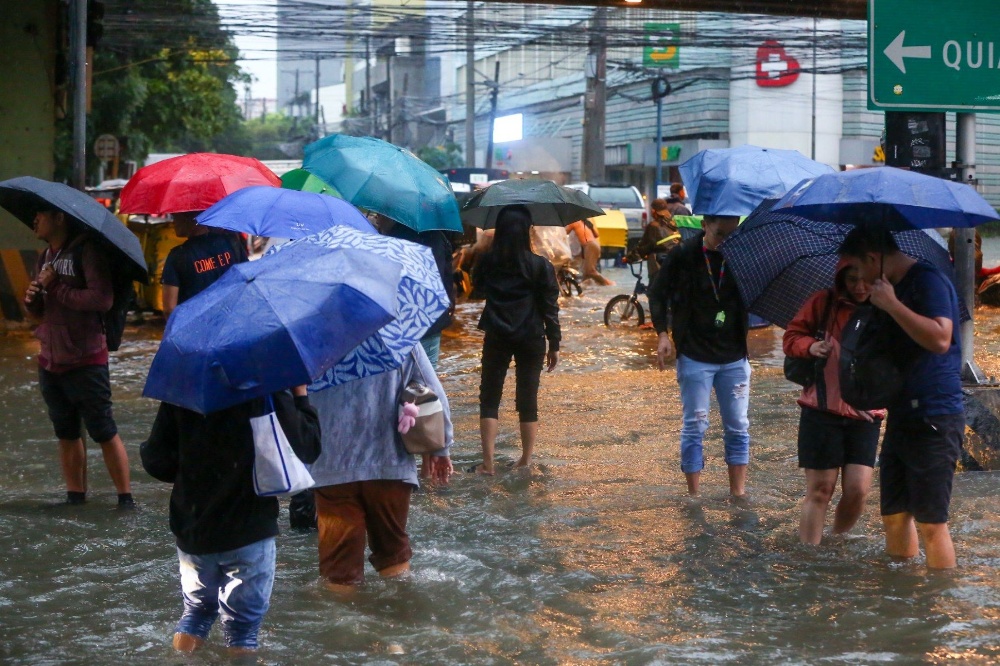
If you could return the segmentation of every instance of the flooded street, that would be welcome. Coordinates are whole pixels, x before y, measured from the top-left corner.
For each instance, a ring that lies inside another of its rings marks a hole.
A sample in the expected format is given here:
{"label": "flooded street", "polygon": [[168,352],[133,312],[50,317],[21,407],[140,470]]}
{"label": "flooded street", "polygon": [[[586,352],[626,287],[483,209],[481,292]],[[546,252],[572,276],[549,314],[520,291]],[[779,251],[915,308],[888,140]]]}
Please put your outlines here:
{"label": "flooded street", "polygon": [[[830,664],[997,663],[1000,651],[1000,472],[961,473],[956,479],[951,521],[960,568],[928,576],[922,562],[900,565],[883,556],[876,485],[854,533],[813,548],[797,543],[798,504],[804,487],[796,456],[797,389],[781,375],[780,329],[752,331],[751,459],[748,502],[730,501],[717,417],[708,433],[702,498],[688,499],[678,461],[680,406],[674,371],[656,372],[653,331],[608,331],[603,324],[604,305],[613,294],[630,292],[634,281],[626,270],[608,269],[617,287],[586,287],[584,295],[563,302],[564,340],[558,369],[542,377],[538,458],[532,469],[483,478],[460,471],[449,488],[415,494],[408,527],[415,553],[411,578],[380,582],[369,567],[367,586],[350,602],[335,601],[318,583],[315,533],[284,532],[278,539],[278,574],[256,661],[262,664]],[[123,514],[113,510],[114,492],[95,446],[88,447],[91,491],[84,507],[58,506],[64,494],[51,428],[37,387],[34,339],[22,333],[0,338],[0,406],[5,424],[0,458],[0,663],[215,664],[226,660],[216,629],[206,650],[191,657],[176,656],[168,642],[181,607],[174,542],[166,522],[170,486],[154,481],[140,469],[137,446],[147,435],[157,405],[140,395],[160,329],[130,329],[111,366],[117,422],[129,452],[139,512]],[[442,344],[441,373],[455,419],[455,468],[461,470],[478,460],[479,303],[464,303]],[[977,314],[977,359],[988,375],[1000,375],[1000,313],[980,310]],[[500,415],[499,467],[519,455],[511,373]]]}

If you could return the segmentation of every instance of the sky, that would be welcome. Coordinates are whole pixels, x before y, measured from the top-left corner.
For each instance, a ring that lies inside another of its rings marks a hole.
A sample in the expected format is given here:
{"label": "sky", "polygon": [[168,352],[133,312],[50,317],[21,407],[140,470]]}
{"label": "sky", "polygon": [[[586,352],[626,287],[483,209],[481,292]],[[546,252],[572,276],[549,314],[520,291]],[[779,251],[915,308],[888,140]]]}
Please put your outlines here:
{"label": "sky", "polygon": [[[277,74],[276,55],[277,41],[272,37],[258,37],[237,35],[234,40],[241,54],[240,67],[253,76],[254,80],[251,89],[251,97],[274,99],[277,95]],[[218,7],[224,25],[228,18],[237,16],[253,6],[255,16],[258,12],[274,17],[277,0],[213,0]]]}

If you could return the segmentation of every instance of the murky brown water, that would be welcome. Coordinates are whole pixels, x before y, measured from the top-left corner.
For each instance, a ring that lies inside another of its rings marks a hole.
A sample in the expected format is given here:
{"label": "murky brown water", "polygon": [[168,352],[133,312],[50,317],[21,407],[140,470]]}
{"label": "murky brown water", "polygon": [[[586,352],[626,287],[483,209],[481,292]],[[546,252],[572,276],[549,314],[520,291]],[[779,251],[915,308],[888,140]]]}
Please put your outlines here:
{"label": "murky brown water", "polygon": [[[543,377],[538,463],[533,469],[487,479],[461,473],[447,490],[418,493],[411,514],[415,574],[406,582],[374,580],[351,603],[336,602],[318,586],[314,534],[285,533],[279,538],[279,571],[257,661],[264,664],[686,664],[699,663],[770,664],[994,663],[1000,659],[1000,478],[994,473],[964,473],[957,480],[952,523],[961,566],[954,572],[927,576],[921,564],[895,564],[882,555],[875,492],[855,533],[812,549],[796,543],[797,506],[803,487],[795,456],[796,390],[780,374],[780,331],[765,329],[751,333],[752,364],[750,503],[729,501],[716,421],[709,435],[703,498],[687,499],[677,453],[680,408],[673,372],[656,372],[653,332],[608,332],[602,322],[604,304],[615,292],[632,290],[627,272],[610,271],[619,287],[593,288],[564,304],[564,340],[559,370]],[[140,512],[124,516],[112,510],[113,491],[96,450],[90,452],[92,501],[78,509],[54,505],[63,495],[51,432],[35,382],[34,344],[22,335],[0,338],[0,406],[5,424],[0,457],[0,662],[34,664],[79,663],[221,663],[225,655],[214,646],[190,659],[174,656],[168,640],[180,609],[173,544],[167,525],[168,486],[151,480],[139,468],[136,446],[147,433],[156,405],[139,397],[156,341],[156,329],[134,330],[112,365],[117,417],[130,454]],[[443,342],[442,373],[456,421],[456,468],[478,460],[478,303],[459,307],[459,323]],[[979,313],[979,363],[1000,375],[1000,315]],[[509,398],[503,406],[498,451],[501,461],[517,457],[516,418]],[[404,655],[389,655],[389,644],[401,645]]]}

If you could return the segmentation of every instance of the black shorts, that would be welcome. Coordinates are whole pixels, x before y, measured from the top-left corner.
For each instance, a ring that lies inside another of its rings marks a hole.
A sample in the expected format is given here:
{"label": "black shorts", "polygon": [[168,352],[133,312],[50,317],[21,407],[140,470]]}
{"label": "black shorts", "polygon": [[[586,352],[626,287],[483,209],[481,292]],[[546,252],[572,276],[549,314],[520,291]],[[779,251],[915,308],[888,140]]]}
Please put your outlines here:
{"label": "black shorts", "polygon": [[880,469],[881,515],[910,513],[918,523],[933,524],[947,523],[954,474],[964,438],[965,420],[964,414],[933,416],[889,417],[883,442]]}
{"label": "black shorts", "polygon": [[874,467],[877,451],[881,420],[870,422],[838,415],[810,408],[803,407],[801,411],[798,440],[799,468],[820,470],[838,469],[848,464],[854,464]]}
{"label": "black shorts", "polygon": [[80,368],[56,374],[39,367],[39,382],[42,395],[48,408],[49,419],[53,422],[56,437],[61,440],[75,440],[81,437],[81,419],[93,441],[100,443],[107,442],[117,434],[117,428],[113,417],[109,373],[107,364]]}

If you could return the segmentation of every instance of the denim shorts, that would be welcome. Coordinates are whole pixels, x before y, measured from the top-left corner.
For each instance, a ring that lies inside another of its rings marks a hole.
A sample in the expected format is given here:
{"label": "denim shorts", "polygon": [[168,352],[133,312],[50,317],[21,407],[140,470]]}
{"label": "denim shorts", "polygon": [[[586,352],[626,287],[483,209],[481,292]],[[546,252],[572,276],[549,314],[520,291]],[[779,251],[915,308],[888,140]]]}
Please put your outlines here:
{"label": "denim shorts", "polygon": [[113,418],[109,372],[107,365],[93,365],[79,368],[60,373],[53,373],[39,367],[39,385],[57,438],[61,440],[74,440],[81,438],[81,419],[93,441],[103,443],[112,439],[118,432]]}
{"label": "denim shorts", "polygon": [[190,634],[202,639],[206,638],[216,618],[220,617],[226,646],[256,649],[258,632],[268,608],[275,575],[276,552],[275,539],[271,537],[234,550],[210,554],[194,555],[178,550],[184,610],[174,632]]}

